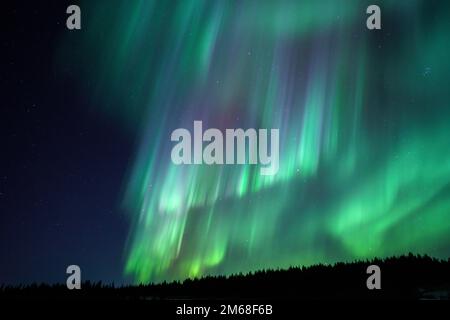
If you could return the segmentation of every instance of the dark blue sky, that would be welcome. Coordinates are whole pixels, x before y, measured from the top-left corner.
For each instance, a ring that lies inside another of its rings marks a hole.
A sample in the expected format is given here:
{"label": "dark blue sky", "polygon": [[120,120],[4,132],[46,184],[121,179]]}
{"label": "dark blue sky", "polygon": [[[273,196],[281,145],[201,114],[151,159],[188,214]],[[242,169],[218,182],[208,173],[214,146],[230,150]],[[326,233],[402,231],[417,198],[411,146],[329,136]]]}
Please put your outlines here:
{"label": "dark blue sky", "polygon": [[2,42],[2,61],[1,84],[2,89],[0,125],[1,148],[0,157],[0,283],[17,283],[66,281],[65,269],[70,264],[80,264],[83,279],[110,281],[122,279],[123,253],[128,226],[127,220],[120,208],[122,182],[126,173],[134,142],[129,132],[124,132],[107,119],[98,117],[93,111],[93,102],[84,97],[73,75],[77,67],[68,57],[61,68],[55,65],[55,52],[61,33],[66,32],[65,25],[67,2],[60,1],[40,3],[27,1],[17,2],[2,9],[2,20],[6,30]]}

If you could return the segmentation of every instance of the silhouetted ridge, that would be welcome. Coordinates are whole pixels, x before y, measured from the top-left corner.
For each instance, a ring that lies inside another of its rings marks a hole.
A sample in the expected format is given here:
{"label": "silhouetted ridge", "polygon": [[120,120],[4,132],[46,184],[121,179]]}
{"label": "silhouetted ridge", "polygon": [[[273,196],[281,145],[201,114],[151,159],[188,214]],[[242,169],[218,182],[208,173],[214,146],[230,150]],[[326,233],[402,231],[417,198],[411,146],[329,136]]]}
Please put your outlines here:
{"label": "silhouetted ridge", "polygon": [[[62,284],[57,285],[35,284],[24,286],[1,286],[0,291],[0,298],[5,299],[120,299],[144,299],[153,300],[178,299],[312,299],[448,299],[450,291],[450,258],[446,261],[425,256],[410,255],[383,259],[377,259],[347,263],[337,263],[333,265],[315,265],[308,267],[293,267],[286,270],[262,270],[245,275],[219,276],[214,277],[210,276],[199,279],[190,279],[180,282],[117,287],[113,285],[106,285],[101,283],[83,282],[81,290],[69,290]],[[367,267],[373,264],[378,265],[381,269],[381,290],[367,290],[366,281],[369,276],[366,272]]]}

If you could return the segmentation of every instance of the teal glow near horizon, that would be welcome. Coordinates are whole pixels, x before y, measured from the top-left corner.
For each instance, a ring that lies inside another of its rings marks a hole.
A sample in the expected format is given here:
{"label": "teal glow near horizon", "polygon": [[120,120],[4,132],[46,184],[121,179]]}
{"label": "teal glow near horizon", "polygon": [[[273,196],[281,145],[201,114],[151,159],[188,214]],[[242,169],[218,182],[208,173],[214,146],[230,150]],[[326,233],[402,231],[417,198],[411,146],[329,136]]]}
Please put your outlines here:
{"label": "teal glow near horizon", "polygon": [[[125,189],[124,204],[131,222],[124,273],[139,282],[171,280],[213,274],[228,274],[255,270],[387,256],[415,252],[448,258],[450,250],[450,94],[447,88],[450,79],[449,4],[430,5],[425,1],[381,1],[383,30],[370,32],[365,26],[367,1],[300,1],[184,1],[165,3],[158,1],[117,2],[116,6],[104,11],[105,2],[84,3],[91,11],[85,22],[80,46],[90,53],[82,57],[89,67],[79,73],[92,81],[91,95],[111,108],[102,111],[139,136],[140,141]],[[276,128],[280,130],[280,168],[276,176],[261,176],[258,166],[245,165],[217,166],[172,164],[170,133],[179,127],[192,130],[193,120],[202,120],[204,128]]]}

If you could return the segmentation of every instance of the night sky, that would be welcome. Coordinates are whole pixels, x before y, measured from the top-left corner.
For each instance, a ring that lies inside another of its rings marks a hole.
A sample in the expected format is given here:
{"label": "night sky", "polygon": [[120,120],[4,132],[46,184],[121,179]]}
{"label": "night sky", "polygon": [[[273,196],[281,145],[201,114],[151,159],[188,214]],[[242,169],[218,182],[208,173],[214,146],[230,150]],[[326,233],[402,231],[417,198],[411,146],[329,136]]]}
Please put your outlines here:
{"label": "night sky", "polygon": [[[2,41],[2,75],[0,185],[0,283],[56,282],[65,280],[65,269],[70,263],[80,265],[83,279],[120,283],[158,281],[302,265],[389,256],[413,252],[444,258],[450,257],[450,73],[450,4],[446,1],[342,1],[327,0],[271,1],[97,1],[78,1],[82,11],[82,31],[68,31],[65,26],[67,2],[56,1],[43,5],[18,2],[3,9],[6,36]],[[280,169],[276,176],[261,176],[258,165],[214,166],[175,166],[170,159],[170,132],[180,127],[192,130],[193,120],[201,120],[206,128],[278,128],[280,132]],[[382,11],[382,30],[368,31],[365,11],[369,4],[379,4]]]}
{"label": "night sky", "polygon": [[2,20],[7,35],[2,41],[2,86],[1,121],[0,194],[0,283],[26,283],[36,281],[65,282],[67,265],[78,264],[82,267],[82,277],[108,281],[122,281],[123,251],[129,225],[120,208],[122,183],[134,148],[134,138],[109,119],[95,113],[96,105],[82,92],[82,86],[74,76],[80,67],[74,59],[79,49],[73,48],[74,56],[66,56],[63,66],[55,64],[58,44],[68,31],[65,26],[67,4],[57,1],[40,6],[27,1],[16,2],[3,10]]}

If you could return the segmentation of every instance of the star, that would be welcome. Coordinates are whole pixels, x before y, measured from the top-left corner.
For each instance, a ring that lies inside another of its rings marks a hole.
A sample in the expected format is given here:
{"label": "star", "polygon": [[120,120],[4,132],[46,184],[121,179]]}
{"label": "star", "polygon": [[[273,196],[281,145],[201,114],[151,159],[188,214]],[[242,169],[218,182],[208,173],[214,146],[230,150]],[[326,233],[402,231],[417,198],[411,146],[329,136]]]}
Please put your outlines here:
{"label": "star", "polygon": [[424,77],[426,77],[430,75],[431,75],[431,67],[425,67],[423,74]]}

